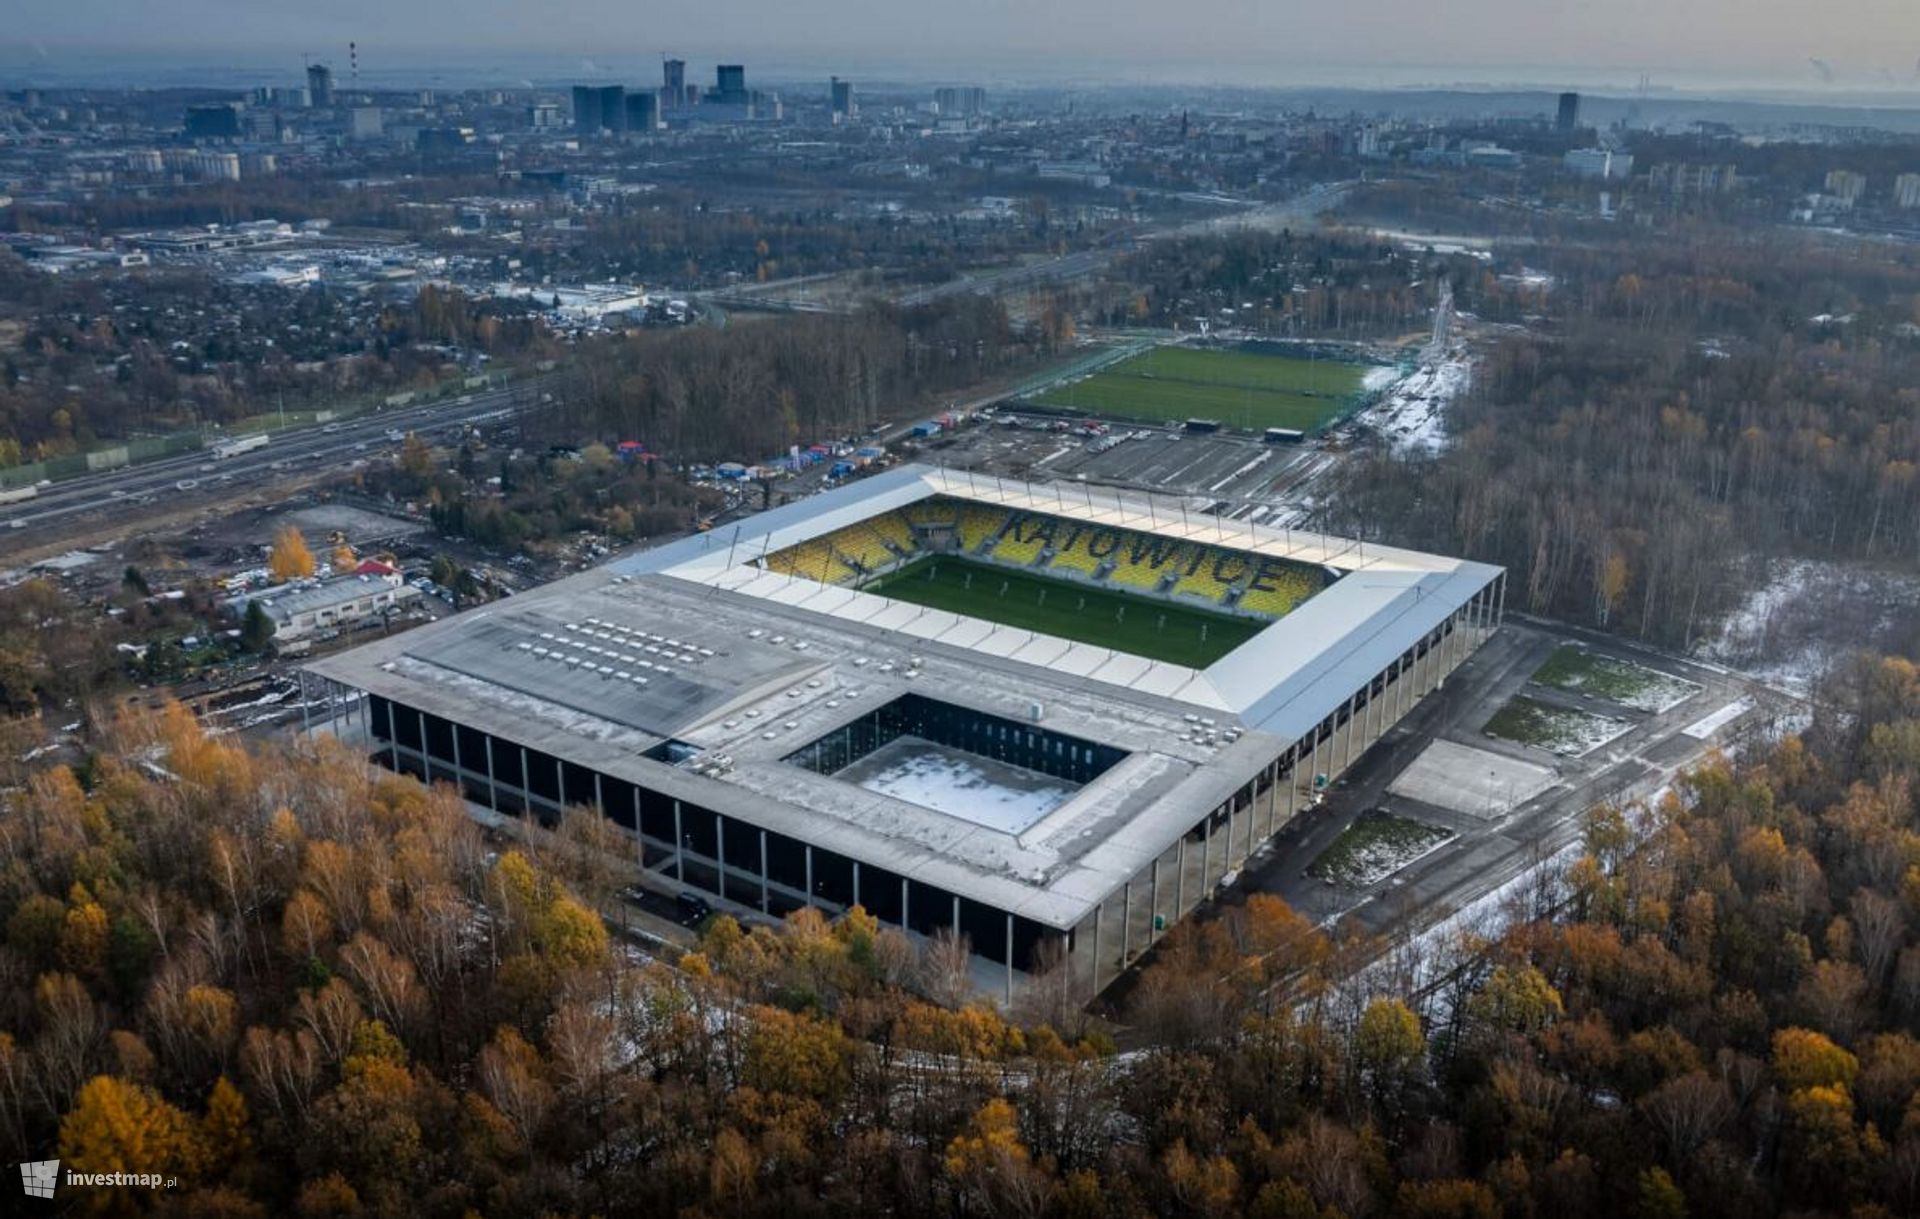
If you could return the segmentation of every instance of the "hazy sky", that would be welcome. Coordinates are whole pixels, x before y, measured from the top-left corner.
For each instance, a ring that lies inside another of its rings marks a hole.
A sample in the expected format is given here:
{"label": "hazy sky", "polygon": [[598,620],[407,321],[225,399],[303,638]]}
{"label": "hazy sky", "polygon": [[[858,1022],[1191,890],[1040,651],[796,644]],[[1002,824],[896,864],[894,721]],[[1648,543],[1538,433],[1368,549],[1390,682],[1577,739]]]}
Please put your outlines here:
{"label": "hazy sky", "polygon": [[1277,79],[1308,67],[1457,69],[1478,74],[1583,68],[1625,74],[1648,69],[1679,86],[1687,72],[1818,87],[1827,69],[1842,84],[1913,86],[1920,81],[1920,17],[1915,0],[1132,0],[545,0],[7,0],[0,41],[9,63],[144,47],[167,57],[226,49],[343,58],[346,41],[359,41],[363,64],[424,61],[435,48],[463,53],[542,53],[638,63],[675,50],[699,65],[719,55],[818,63],[840,57],[866,64],[923,65],[969,59],[1009,67],[1052,58],[1063,66],[1106,61],[1233,66],[1236,79],[1270,66]]}

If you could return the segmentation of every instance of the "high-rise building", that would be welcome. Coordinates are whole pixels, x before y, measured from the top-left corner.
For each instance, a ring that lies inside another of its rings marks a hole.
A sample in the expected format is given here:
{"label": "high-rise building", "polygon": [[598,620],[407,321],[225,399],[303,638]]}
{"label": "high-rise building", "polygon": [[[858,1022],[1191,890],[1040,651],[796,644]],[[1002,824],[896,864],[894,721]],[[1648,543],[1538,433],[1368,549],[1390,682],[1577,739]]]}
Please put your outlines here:
{"label": "high-rise building", "polygon": [[600,91],[595,86],[577,85],[572,88],[574,126],[576,133],[588,135],[596,134],[601,130]]}
{"label": "high-rise building", "polygon": [[837,121],[849,119],[857,115],[853,82],[835,76],[830,79],[831,113]]}
{"label": "high-rise building", "polygon": [[242,128],[241,109],[237,103],[216,103],[218,104],[188,106],[185,118],[185,131],[188,137],[195,139],[232,139],[240,137]]}
{"label": "high-rise building", "polygon": [[1825,177],[1825,193],[1842,200],[1849,206],[1855,203],[1864,195],[1867,187],[1867,178],[1863,175],[1849,170],[1832,170]]}
{"label": "high-rise building", "polygon": [[1920,173],[1901,174],[1895,179],[1894,204],[1901,209],[1913,209],[1920,208]]}
{"label": "high-rise building", "polygon": [[606,130],[617,132],[626,130],[627,124],[626,93],[625,87],[620,85],[607,85],[598,88],[599,100],[598,112],[601,126]]}
{"label": "high-rise building", "polygon": [[314,107],[330,107],[334,101],[331,69],[326,64],[312,64],[307,67],[308,93],[309,104]]}
{"label": "high-rise building", "polygon": [[383,113],[379,107],[371,106],[358,106],[350,110],[349,133],[353,139],[377,139],[384,133]]}
{"label": "high-rise building", "polygon": [[686,82],[686,61],[670,57],[663,62],[663,101],[667,108],[676,109],[686,104],[688,97]]}
{"label": "high-rise building", "polygon": [[935,91],[935,105],[941,117],[976,117],[985,112],[985,90],[977,86],[943,87]]}
{"label": "high-rise building", "polygon": [[1580,115],[1581,98],[1579,93],[1570,91],[1559,94],[1556,122],[1556,130],[1563,132],[1571,132],[1578,128]]}
{"label": "high-rise building", "polygon": [[723,104],[745,104],[749,98],[745,82],[745,70],[743,65],[735,64],[721,64],[716,67],[716,100]]}
{"label": "high-rise building", "polygon": [[560,126],[559,106],[552,103],[535,103],[528,108],[528,118],[529,126],[535,129],[551,129]]}
{"label": "high-rise building", "polygon": [[631,132],[651,132],[659,129],[661,125],[660,95],[652,90],[636,90],[625,95],[625,129]]}

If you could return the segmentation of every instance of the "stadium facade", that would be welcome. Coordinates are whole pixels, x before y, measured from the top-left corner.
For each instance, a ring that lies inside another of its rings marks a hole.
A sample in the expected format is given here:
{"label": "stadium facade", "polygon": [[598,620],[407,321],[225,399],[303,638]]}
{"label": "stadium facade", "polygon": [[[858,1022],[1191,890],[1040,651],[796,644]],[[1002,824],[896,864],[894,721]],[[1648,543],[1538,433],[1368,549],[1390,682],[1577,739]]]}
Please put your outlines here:
{"label": "stadium facade", "polygon": [[[832,916],[856,904],[918,937],[953,929],[969,939],[981,984],[1011,997],[1025,975],[1062,968],[1090,999],[1202,901],[1499,627],[1505,574],[1497,567],[1193,514],[1178,500],[1076,486],[1039,486],[910,465],[309,665],[302,680],[324,686],[332,730],[396,771],[459,785],[478,815],[556,819],[563,807],[593,805],[629,833],[647,884],[708,895],[717,908],[776,917],[809,904]],[[1225,618],[1256,628],[1202,668],[1163,659],[1179,630],[1204,638]],[[1051,601],[1059,634],[1024,626]]]}

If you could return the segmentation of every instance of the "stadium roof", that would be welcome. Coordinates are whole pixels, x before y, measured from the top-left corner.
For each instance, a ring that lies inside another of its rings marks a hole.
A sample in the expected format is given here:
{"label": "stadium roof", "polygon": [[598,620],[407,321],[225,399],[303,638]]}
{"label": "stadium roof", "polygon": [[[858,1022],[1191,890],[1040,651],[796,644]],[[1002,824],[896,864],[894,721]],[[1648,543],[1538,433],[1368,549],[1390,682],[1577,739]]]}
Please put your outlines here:
{"label": "stadium roof", "polygon": [[[1178,501],[1073,487],[1064,491],[910,465],[650,551],[308,666],[320,675],[1059,928],[1070,927],[1290,744],[1500,574],[1498,568],[1309,534],[1261,528],[1189,512]],[[762,555],[937,494],[1157,533],[1334,568],[1344,576],[1203,671],[769,572],[756,562]],[[1128,756],[1018,834],[1005,833],[788,764],[786,755],[908,692],[1118,748]],[[704,774],[642,756],[668,738],[731,761],[725,772]]]}

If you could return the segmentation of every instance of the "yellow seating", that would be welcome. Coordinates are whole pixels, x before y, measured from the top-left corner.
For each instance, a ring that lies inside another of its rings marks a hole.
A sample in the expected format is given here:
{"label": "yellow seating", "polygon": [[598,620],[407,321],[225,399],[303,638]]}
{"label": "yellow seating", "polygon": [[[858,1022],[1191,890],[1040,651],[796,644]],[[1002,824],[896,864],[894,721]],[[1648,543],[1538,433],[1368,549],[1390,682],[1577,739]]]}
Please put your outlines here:
{"label": "yellow seating", "polygon": [[997,535],[1008,522],[1009,514],[1006,510],[976,505],[969,505],[958,512],[958,523],[962,553],[974,554],[991,538]]}
{"label": "yellow seating", "polygon": [[860,525],[836,532],[829,537],[834,552],[843,565],[858,573],[872,572],[897,560],[898,556],[887,544],[887,539],[879,532]]}
{"label": "yellow seating", "polygon": [[1266,581],[1272,588],[1256,589],[1250,588],[1243,592],[1237,604],[1241,608],[1278,618],[1284,616],[1321,589],[1323,583],[1318,575],[1306,567],[1290,567],[1278,576],[1269,575]]}
{"label": "yellow seating", "polygon": [[1079,571],[1089,576],[1094,576],[1106,560],[1095,557],[1087,551],[1084,536],[1075,540],[1073,545],[1057,550],[1049,568],[1072,570]]}
{"label": "yellow seating", "polygon": [[[1188,540],[1175,542],[1136,530],[1120,530],[1115,548],[1097,558],[1090,545],[1098,538],[1103,552],[1113,533],[1056,519],[1048,529],[1050,514],[1022,512],[971,502],[938,497],[869,519],[769,555],[764,564],[770,570],[832,584],[846,584],[918,551],[914,525],[952,525],[957,529],[962,553],[986,555],[1007,566],[1032,566],[1052,544],[1049,568],[1099,579],[1104,566],[1108,584],[1157,593],[1172,578],[1165,592],[1277,618],[1285,615],[1324,587],[1325,574],[1308,565],[1261,560],[1236,548]],[[1221,566],[1232,579],[1223,581],[1215,573]],[[1228,555],[1238,561],[1220,563]]]}
{"label": "yellow seating", "polygon": [[991,552],[992,557],[1004,562],[1022,565],[1028,565],[1034,562],[1047,544],[1047,538],[1033,529],[1036,518],[1028,514],[1023,514],[1001,533]]}
{"label": "yellow seating", "polygon": [[765,565],[771,570],[785,574],[800,576],[823,583],[834,583],[839,575],[833,549],[826,538],[816,538],[769,555]]}
{"label": "yellow seating", "polygon": [[1183,573],[1172,589],[1172,593],[1199,597],[1210,602],[1219,603],[1231,587],[1214,577],[1212,555],[1208,554],[1192,574]]}

